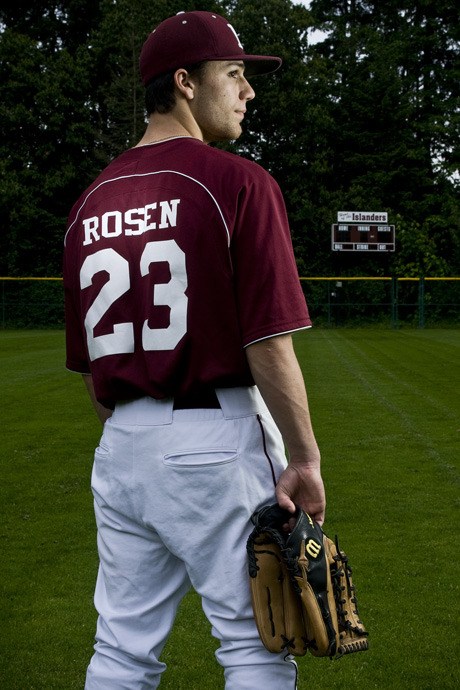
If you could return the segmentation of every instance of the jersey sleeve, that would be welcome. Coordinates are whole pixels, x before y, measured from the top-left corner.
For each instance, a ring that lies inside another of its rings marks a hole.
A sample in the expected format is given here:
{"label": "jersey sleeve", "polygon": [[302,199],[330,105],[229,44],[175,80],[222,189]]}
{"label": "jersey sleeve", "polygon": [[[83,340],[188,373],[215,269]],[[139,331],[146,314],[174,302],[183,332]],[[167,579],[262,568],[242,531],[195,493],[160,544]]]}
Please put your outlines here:
{"label": "jersey sleeve", "polygon": [[255,166],[256,173],[250,183],[241,190],[237,220],[231,246],[232,258],[235,275],[235,286],[243,347],[265,338],[306,328],[312,325],[299,279],[285,206],[281,191],[277,183],[269,174]]}
{"label": "jersey sleeve", "polygon": [[72,247],[68,246],[64,255],[63,266],[63,275],[65,307],[66,341],[66,368],[71,371],[84,374],[90,374],[90,367],[82,327],[79,302],[77,298],[80,292],[79,286],[74,284],[76,279],[71,260],[72,256]]}

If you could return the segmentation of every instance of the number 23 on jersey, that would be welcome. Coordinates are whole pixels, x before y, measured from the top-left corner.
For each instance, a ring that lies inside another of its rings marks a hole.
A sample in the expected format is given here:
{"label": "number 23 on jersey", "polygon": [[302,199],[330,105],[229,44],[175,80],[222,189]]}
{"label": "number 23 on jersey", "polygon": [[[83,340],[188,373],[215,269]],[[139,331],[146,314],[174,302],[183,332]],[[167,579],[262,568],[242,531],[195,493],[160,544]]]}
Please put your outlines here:
{"label": "number 23 on jersey", "polygon": [[[80,286],[82,290],[91,286],[95,275],[105,271],[109,277],[96,296],[88,310],[84,320],[89,354],[91,361],[109,355],[135,352],[134,326],[132,322],[114,323],[110,333],[95,336],[95,329],[103,317],[107,314],[114,303],[131,289],[130,265],[126,259],[113,249],[106,247],[85,258],[80,271]],[[170,270],[170,281],[156,285],[152,297],[152,305],[170,307],[170,324],[164,328],[150,328],[146,317],[144,321],[142,331],[142,348],[146,351],[156,351],[173,350],[187,332],[187,315],[188,299],[185,293],[188,285],[185,254],[174,240],[148,242],[140,256],[139,266],[132,266],[131,271],[138,271],[140,277],[147,277],[152,263],[167,262]]]}

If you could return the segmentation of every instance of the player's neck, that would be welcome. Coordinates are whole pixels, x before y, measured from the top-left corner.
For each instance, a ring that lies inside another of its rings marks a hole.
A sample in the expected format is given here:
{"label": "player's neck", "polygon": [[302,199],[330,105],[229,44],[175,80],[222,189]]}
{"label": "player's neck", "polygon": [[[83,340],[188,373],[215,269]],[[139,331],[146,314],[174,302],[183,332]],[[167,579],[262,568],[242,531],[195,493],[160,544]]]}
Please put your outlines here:
{"label": "player's neck", "polygon": [[188,126],[179,119],[171,116],[171,114],[164,115],[157,113],[153,113],[150,117],[147,127],[143,136],[136,146],[143,146],[149,144],[157,143],[165,140],[177,137],[193,137],[202,140],[201,133],[198,128]]}

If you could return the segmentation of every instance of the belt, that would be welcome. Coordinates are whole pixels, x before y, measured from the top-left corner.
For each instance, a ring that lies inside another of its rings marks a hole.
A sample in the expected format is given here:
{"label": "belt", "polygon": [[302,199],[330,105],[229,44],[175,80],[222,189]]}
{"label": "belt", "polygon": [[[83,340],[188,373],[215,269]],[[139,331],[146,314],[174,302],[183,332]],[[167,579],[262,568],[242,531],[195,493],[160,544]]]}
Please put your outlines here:
{"label": "belt", "polygon": [[207,389],[203,390],[176,396],[174,398],[174,402],[173,409],[177,410],[190,409],[220,409],[220,404],[214,389]]}
{"label": "belt", "polygon": [[[258,414],[266,414],[267,410],[256,387],[234,387],[232,388],[218,388],[215,397],[211,394],[215,392],[206,387],[206,395],[195,393],[191,395],[178,396],[175,407],[185,413],[190,409],[190,417],[200,416],[200,408],[196,411],[189,406],[215,405],[213,409],[217,408],[217,395],[220,402],[219,408],[224,419],[237,419]],[[161,426],[173,423],[173,398],[157,399],[147,396],[133,400],[117,402],[111,421],[116,424],[146,426]]]}

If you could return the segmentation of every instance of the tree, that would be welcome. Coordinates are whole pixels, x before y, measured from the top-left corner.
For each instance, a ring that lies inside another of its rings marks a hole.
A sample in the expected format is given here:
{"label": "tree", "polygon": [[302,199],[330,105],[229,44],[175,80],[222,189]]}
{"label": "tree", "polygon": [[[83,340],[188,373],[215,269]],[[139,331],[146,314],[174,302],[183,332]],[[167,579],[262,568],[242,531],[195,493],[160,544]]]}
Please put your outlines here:
{"label": "tree", "polygon": [[2,230],[0,251],[1,275],[49,275],[59,271],[64,222],[80,180],[90,171],[89,158],[84,154],[92,148],[93,134],[91,119],[84,103],[88,85],[85,53],[78,50],[73,56],[63,47],[53,56],[37,48],[37,40],[7,28],[1,35],[0,48],[0,81],[3,85],[0,106],[1,136],[1,152],[0,221]]}
{"label": "tree", "polygon": [[[277,179],[285,195],[300,272],[305,275],[331,275],[340,270],[377,273],[400,269],[416,261],[410,254],[410,234],[420,227],[428,242],[417,244],[447,263],[424,260],[423,265],[455,274],[460,271],[458,145],[459,135],[458,10],[453,1],[395,0],[379,3],[368,0],[312,0],[310,11],[287,0],[270,0],[257,4],[249,0],[156,0],[20,0],[4,0],[0,9],[0,275],[58,275],[66,217],[72,204],[94,176],[111,159],[140,138],[145,124],[143,91],[138,72],[138,53],[151,28],[165,17],[182,10],[211,9],[229,17],[248,51],[282,56],[283,68],[273,75],[252,80],[257,96],[249,106],[242,139],[225,146],[264,165]],[[362,256],[339,257],[330,249],[330,226],[339,211],[361,207],[388,211],[393,221],[398,213],[404,226],[404,261]],[[308,44],[308,31],[313,25],[328,32],[326,40],[314,46]]]}
{"label": "tree", "polygon": [[[312,0],[311,9],[316,26],[328,32],[327,39],[313,49],[319,59],[334,66],[329,90],[330,112],[335,125],[334,140],[333,175],[327,186],[337,204],[344,208],[370,207],[401,215],[404,221],[424,225],[429,217],[429,227],[437,253],[458,258],[459,235],[458,177],[452,176],[454,163],[458,158],[458,69],[455,65],[458,54],[458,12],[452,2],[371,2],[360,0]],[[452,263],[451,271],[459,271],[459,264]]]}
{"label": "tree", "polygon": [[180,11],[204,9],[203,4],[207,5],[206,9],[215,10],[217,5],[211,2],[202,3],[191,0],[158,0],[153,4],[148,0],[100,0],[101,20],[89,35],[93,56],[93,78],[91,92],[98,118],[98,135],[104,149],[107,161],[127,148],[134,145],[140,139],[145,127],[144,91],[139,74],[139,56],[143,43],[152,29],[163,19]]}
{"label": "tree", "polygon": [[246,49],[252,52],[282,56],[283,64],[279,72],[252,81],[256,94],[255,100],[249,104],[244,134],[234,147],[241,154],[252,158],[271,172],[280,185],[285,196],[299,269],[304,274],[308,271],[319,272],[330,254],[330,250],[317,242],[317,231],[324,235],[323,196],[324,184],[329,175],[330,159],[332,155],[331,123],[325,88],[330,85],[325,77],[325,64],[309,58],[307,31],[313,23],[309,12],[304,6],[294,5],[288,0],[268,0],[259,6],[248,0],[239,1],[225,4],[224,10],[231,19]]}
{"label": "tree", "polygon": [[447,276],[449,270],[447,260],[438,254],[436,244],[433,239],[433,234],[430,227],[430,219],[422,225],[414,221],[409,222],[398,217],[398,236],[399,250],[394,263],[395,275],[405,277],[418,277],[422,276],[433,277]]}

